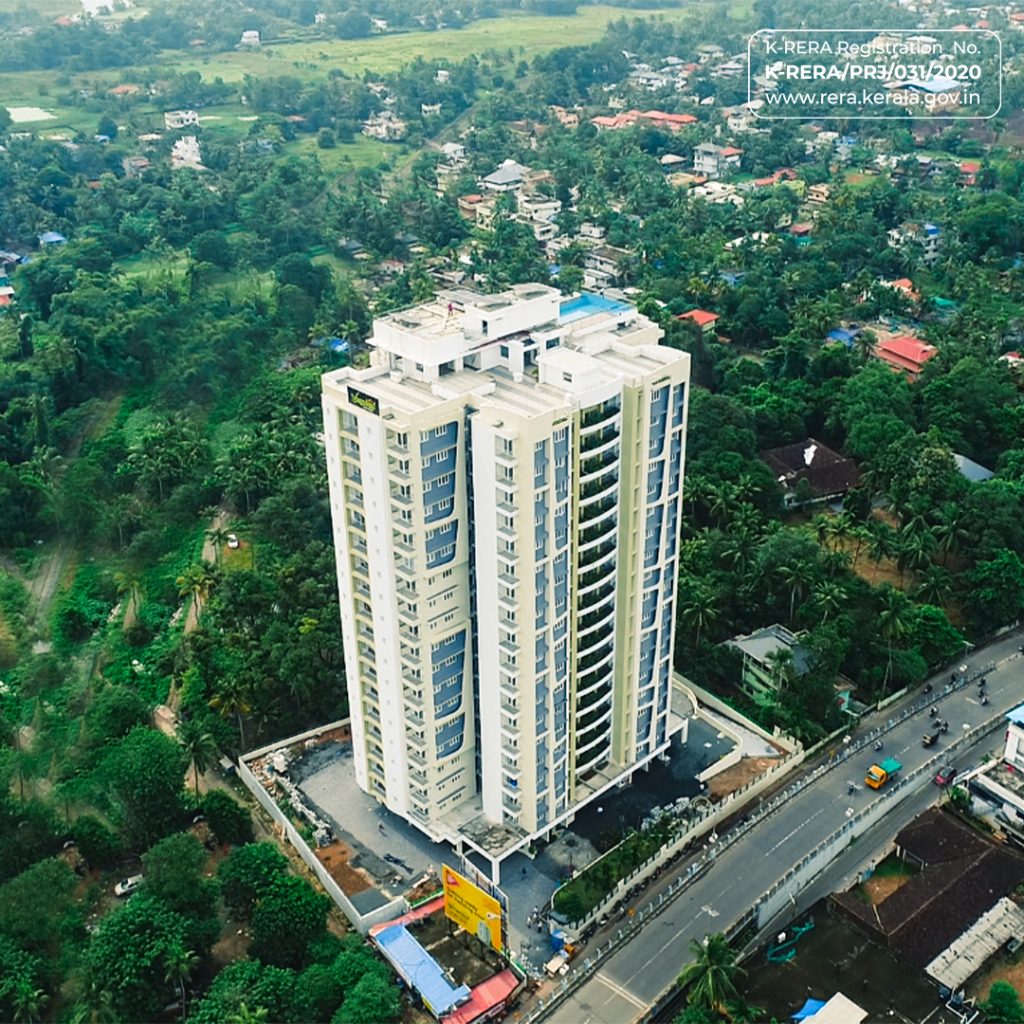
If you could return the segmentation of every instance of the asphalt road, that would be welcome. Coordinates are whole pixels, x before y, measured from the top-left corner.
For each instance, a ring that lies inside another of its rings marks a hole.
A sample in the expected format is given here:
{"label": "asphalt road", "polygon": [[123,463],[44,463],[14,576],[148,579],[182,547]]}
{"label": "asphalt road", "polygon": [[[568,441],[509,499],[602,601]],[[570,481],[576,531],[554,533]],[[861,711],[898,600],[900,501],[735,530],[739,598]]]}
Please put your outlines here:
{"label": "asphalt road", "polygon": [[[563,1024],[626,1024],[642,1015],[677,975],[682,965],[690,960],[689,943],[723,929],[738,918],[815,845],[845,823],[848,807],[860,810],[884,795],[863,786],[865,771],[877,757],[897,757],[907,773],[940,754],[943,746],[959,735],[965,722],[971,727],[1024,702],[1024,659],[1017,652],[1021,636],[1015,634],[972,653],[966,662],[971,668],[995,660],[997,667],[988,677],[989,706],[981,706],[975,685],[942,697],[942,686],[949,681],[949,673],[932,679],[940,717],[949,721],[949,733],[928,750],[920,742],[930,720],[927,708],[892,729],[884,738],[884,751],[876,756],[871,748],[824,773],[721,853],[706,872],[603,964],[600,969],[546,1018]],[[961,769],[975,762],[988,739],[950,759]],[[930,801],[915,792],[895,807],[922,806]],[[641,898],[644,905],[675,878],[665,877]],[[914,787],[935,794],[931,778],[924,778]],[[889,813],[882,826],[891,818],[901,825],[905,815]],[[850,781],[859,787],[849,794]]]}

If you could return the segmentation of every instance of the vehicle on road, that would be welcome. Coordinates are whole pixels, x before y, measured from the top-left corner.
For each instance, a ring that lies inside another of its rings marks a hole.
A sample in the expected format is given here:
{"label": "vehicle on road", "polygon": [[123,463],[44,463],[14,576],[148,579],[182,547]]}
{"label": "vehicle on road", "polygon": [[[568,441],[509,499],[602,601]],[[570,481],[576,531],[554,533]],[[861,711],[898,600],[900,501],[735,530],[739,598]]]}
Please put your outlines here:
{"label": "vehicle on road", "polygon": [[123,898],[128,896],[135,892],[142,884],[144,880],[144,875],[135,875],[123,879],[116,884],[114,888],[114,892],[116,896]]}
{"label": "vehicle on road", "polygon": [[865,784],[872,789],[880,789],[902,769],[902,764],[894,758],[886,758],[879,764],[872,764],[865,778]]}
{"label": "vehicle on road", "polygon": [[922,746],[927,748],[932,746],[937,742],[940,735],[940,731],[932,731],[934,732],[925,733],[922,738]]}
{"label": "vehicle on road", "polygon": [[948,786],[956,779],[956,770],[954,765],[944,765],[935,776],[933,781],[936,785],[943,786]]}

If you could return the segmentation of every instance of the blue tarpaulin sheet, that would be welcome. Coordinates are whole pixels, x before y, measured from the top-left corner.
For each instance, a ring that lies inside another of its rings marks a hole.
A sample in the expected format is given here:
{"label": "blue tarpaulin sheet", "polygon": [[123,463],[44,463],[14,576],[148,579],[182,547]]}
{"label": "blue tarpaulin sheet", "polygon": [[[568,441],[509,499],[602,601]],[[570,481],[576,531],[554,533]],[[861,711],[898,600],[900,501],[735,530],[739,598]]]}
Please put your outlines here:
{"label": "blue tarpaulin sheet", "polygon": [[808,998],[802,1008],[796,1013],[791,1016],[792,1020],[798,1022],[812,1017],[825,1006],[825,1001],[816,999]]}
{"label": "blue tarpaulin sheet", "polygon": [[418,992],[427,1008],[437,1017],[441,1017],[471,997],[471,991],[465,984],[455,988],[442,971],[441,967],[409,932],[404,925],[395,925],[376,934],[374,940],[383,953],[407,983]]}

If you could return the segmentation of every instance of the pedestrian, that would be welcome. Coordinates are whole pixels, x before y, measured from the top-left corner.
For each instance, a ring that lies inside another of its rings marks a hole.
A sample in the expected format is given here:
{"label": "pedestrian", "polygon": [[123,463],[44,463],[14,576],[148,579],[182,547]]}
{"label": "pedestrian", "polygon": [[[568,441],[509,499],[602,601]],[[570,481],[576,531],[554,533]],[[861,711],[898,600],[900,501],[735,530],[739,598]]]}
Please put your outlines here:
{"label": "pedestrian", "polygon": [[381,834],[385,834],[385,828],[383,824],[384,823],[378,823],[378,829]]}

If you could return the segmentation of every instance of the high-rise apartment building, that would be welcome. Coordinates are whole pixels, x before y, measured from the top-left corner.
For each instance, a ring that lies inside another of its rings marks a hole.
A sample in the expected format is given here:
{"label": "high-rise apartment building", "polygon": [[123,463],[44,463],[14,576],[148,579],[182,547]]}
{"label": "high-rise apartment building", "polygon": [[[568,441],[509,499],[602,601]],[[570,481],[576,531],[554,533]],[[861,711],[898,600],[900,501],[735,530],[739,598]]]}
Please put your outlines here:
{"label": "high-rise apartment building", "polygon": [[667,747],[678,541],[681,511],[689,355],[658,344],[661,330],[629,305],[589,294],[566,300],[553,288],[528,283],[491,296],[463,290],[442,293],[436,300],[375,320],[370,368],[339,370],[324,376],[323,407],[356,774],[359,786],[436,839],[461,839],[495,861],[569,818],[580,804],[620,781]]}

